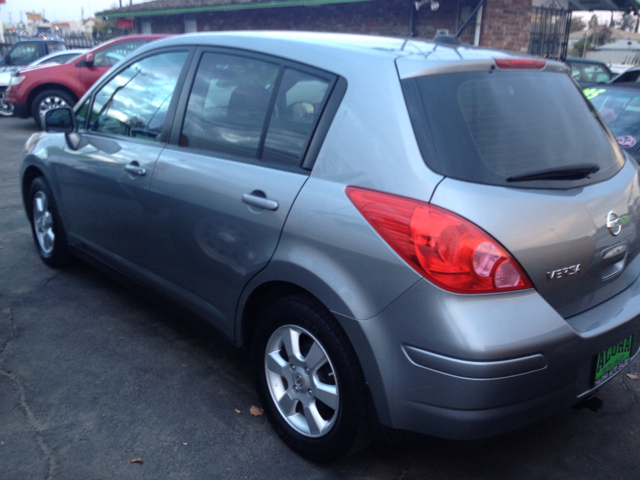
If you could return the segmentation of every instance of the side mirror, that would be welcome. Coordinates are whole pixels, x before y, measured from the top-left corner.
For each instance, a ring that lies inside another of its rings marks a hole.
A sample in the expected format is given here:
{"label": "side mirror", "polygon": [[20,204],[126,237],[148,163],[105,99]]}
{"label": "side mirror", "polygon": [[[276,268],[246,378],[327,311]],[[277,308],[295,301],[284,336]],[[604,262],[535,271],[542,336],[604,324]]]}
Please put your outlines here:
{"label": "side mirror", "polygon": [[87,54],[86,54],[84,58],[84,65],[90,67],[94,65],[94,55],[91,53]]}
{"label": "side mirror", "polygon": [[76,128],[75,119],[73,112],[70,107],[59,107],[61,108],[52,109],[45,112],[42,117],[42,129],[47,132],[57,132],[70,133],[74,132]]}
{"label": "side mirror", "polygon": [[42,116],[42,128],[47,132],[61,132],[65,134],[65,139],[68,146],[71,150],[78,150],[82,145],[83,136],[76,132],[76,126],[75,117],[72,109],[68,107],[61,107],[59,108],[46,111]]}

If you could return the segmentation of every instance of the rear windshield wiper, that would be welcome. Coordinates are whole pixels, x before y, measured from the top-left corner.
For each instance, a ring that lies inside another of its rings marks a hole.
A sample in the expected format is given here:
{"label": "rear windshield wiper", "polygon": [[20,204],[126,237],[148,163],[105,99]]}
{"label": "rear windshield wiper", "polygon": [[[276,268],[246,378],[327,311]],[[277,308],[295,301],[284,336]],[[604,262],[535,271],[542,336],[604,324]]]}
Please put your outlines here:
{"label": "rear windshield wiper", "polygon": [[525,173],[509,177],[505,180],[508,182],[514,182],[534,180],[578,180],[586,178],[595,173],[601,168],[597,165],[592,163],[586,163],[546,169]]}

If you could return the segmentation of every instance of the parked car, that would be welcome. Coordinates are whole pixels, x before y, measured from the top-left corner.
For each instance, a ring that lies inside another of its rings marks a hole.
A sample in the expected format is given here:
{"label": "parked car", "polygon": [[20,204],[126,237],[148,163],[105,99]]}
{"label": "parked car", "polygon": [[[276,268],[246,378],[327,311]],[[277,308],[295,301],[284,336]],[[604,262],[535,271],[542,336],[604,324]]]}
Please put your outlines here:
{"label": "parked car", "polygon": [[12,70],[18,67],[27,65],[46,55],[64,50],[66,50],[66,45],[63,40],[57,39],[30,39],[26,40],[22,40],[14,44],[4,57],[0,59],[0,73],[7,70]]}
{"label": "parked car", "polygon": [[166,35],[129,35],[106,42],[90,50],[85,54],[68,63],[57,65],[46,65],[23,68],[14,73],[5,95],[5,102],[13,105],[14,115],[20,118],[32,117],[38,126],[40,125],[40,116],[43,111],[61,106],[73,106],[76,102],[89,88],[96,81],[116,63],[127,54],[139,47],[151,41],[166,37]]}
{"label": "parked car", "polygon": [[624,154],[559,62],[443,43],[368,36],[293,32],[221,32],[178,36],[141,47],[95,84],[75,106],[45,112],[45,131],[31,137],[23,150],[22,193],[37,250],[44,263],[59,268],[75,255],[145,286],[212,324],[232,345],[250,351],[260,405],[282,440],[300,454],[315,461],[336,460],[365,446],[374,431],[393,439],[401,431],[461,440],[485,438],[522,427],[571,405],[595,405],[594,395],[638,354],[640,319],[640,194],[637,164]]}
{"label": "parked car", "polygon": [[635,66],[628,69],[615,78],[613,79],[611,83],[627,83],[638,82],[638,78],[640,77],[640,66]]}
{"label": "parked car", "polygon": [[627,83],[611,84],[599,87],[585,88],[583,92],[600,114],[615,137],[618,145],[640,162],[640,83]]}
{"label": "parked car", "polygon": [[[57,64],[64,63],[77,57],[86,51],[86,49],[73,49],[69,50],[64,50],[46,55],[32,62],[29,66],[33,66],[43,64],[49,64],[53,63]],[[5,92],[10,82],[12,71],[5,71],[0,74],[0,115],[5,116],[11,116],[13,113],[13,106],[4,103]]]}
{"label": "parked car", "polygon": [[634,66],[632,65],[618,64],[612,64],[608,66],[610,67],[609,68],[612,73],[612,80],[629,69],[630,68]]}
{"label": "parked car", "polygon": [[566,58],[565,61],[569,66],[571,70],[571,76],[582,86],[588,86],[592,84],[608,83],[614,76],[608,66],[604,63],[599,61],[579,58]]}

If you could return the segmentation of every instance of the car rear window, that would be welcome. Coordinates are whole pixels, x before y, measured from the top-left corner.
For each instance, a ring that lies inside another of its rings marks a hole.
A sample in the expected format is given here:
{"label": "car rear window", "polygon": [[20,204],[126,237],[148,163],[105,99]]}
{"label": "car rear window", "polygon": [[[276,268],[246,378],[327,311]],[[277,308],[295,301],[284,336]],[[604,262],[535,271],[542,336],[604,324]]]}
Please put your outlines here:
{"label": "car rear window", "polygon": [[47,45],[47,53],[50,54],[56,52],[62,51],[66,49],[66,45],[63,43],[50,43],[48,44]]}
{"label": "car rear window", "polygon": [[[625,159],[613,139],[603,126],[601,119],[566,74],[551,72],[511,71],[494,71],[433,75],[403,80],[403,88],[410,116],[423,157],[430,168],[440,174],[462,180],[479,183],[530,188],[571,188],[609,179],[621,169]],[[600,170],[586,178],[569,180],[545,179],[511,182],[509,178],[550,169],[563,168],[594,163]]]}

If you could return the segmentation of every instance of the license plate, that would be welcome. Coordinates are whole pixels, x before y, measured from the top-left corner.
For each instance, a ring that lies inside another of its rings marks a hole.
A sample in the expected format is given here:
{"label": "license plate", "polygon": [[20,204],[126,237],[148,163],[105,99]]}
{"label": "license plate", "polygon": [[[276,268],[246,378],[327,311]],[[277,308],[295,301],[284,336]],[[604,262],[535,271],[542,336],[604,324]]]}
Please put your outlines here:
{"label": "license plate", "polygon": [[633,336],[629,336],[615,345],[598,354],[595,360],[595,380],[594,387],[598,386],[616,374],[630,363],[630,360]]}

